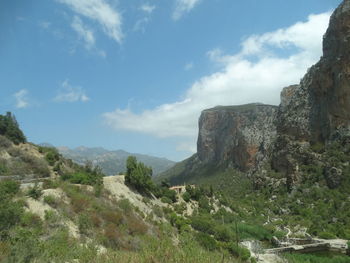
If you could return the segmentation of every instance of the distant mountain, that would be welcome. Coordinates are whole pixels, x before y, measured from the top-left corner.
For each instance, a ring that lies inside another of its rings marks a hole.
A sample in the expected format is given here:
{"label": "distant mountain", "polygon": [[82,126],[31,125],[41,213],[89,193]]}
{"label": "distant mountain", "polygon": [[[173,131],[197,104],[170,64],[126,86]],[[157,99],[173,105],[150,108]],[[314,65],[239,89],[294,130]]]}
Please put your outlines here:
{"label": "distant mountain", "polygon": [[153,170],[153,174],[156,175],[172,167],[176,163],[164,158],[160,158],[152,156],[140,154],[130,153],[123,150],[110,151],[100,147],[90,148],[82,146],[72,149],[65,147],[56,147],[63,156],[72,160],[79,164],[83,164],[91,160],[93,164],[100,166],[105,174],[110,175],[114,175],[125,171],[126,169],[125,165],[127,157],[131,155],[135,156],[138,160],[144,163],[148,166],[151,166]]}

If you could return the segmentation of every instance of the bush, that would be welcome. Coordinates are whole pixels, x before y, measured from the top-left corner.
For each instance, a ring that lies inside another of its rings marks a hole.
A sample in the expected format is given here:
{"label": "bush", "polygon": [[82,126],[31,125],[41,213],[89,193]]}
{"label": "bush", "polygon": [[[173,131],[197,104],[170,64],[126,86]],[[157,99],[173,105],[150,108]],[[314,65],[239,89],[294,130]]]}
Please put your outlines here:
{"label": "bush", "polygon": [[11,180],[3,180],[1,181],[0,182],[0,200],[2,200],[6,198],[11,198],[17,194],[20,188],[20,184],[18,182]]}
{"label": "bush", "polygon": [[203,217],[193,217],[191,220],[191,225],[195,230],[203,232],[211,235],[215,233],[214,226],[215,228],[215,221],[214,223],[211,219]]}
{"label": "bush", "polygon": [[228,226],[224,225],[219,225],[215,227],[214,234],[215,239],[220,240],[218,241],[228,242],[233,241],[235,240],[235,236],[231,229]]}
{"label": "bush", "polygon": [[27,193],[28,196],[34,199],[39,199],[42,195],[42,191],[38,185],[37,182],[33,187],[29,188],[28,192]]}
{"label": "bush", "polygon": [[45,157],[46,161],[50,164],[48,165],[54,166],[57,160],[58,162],[60,158],[60,156],[58,152],[55,148],[48,148],[50,149],[45,155]]}
{"label": "bush", "polygon": [[78,226],[80,233],[85,234],[87,234],[90,229],[92,228],[93,224],[90,217],[87,214],[83,213],[84,214],[80,214],[78,218]]}
{"label": "bush", "polygon": [[199,244],[205,248],[206,249],[211,251],[216,249],[218,248],[217,241],[211,236],[205,233],[199,232],[195,234],[195,238]]}
{"label": "bush", "polygon": [[181,232],[189,230],[189,220],[188,220],[181,216],[176,215],[174,212],[170,214],[170,223],[174,226]]}
{"label": "bush", "polygon": [[57,208],[59,202],[58,201],[55,196],[51,195],[46,195],[45,197],[44,195],[43,201],[49,205],[54,208]]}
{"label": "bush", "polygon": [[199,203],[199,208],[203,211],[207,213],[211,213],[210,212],[212,208],[209,203],[208,198],[206,196],[202,196],[199,198],[198,205]]}
{"label": "bush", "polygon": [[42,222],[41,218],[37,215],[30,212],[26,212],[22,215],[21,220],[21,225],[25,227],[30,227],[35,228],[40,227],[42,226]]}
{"label": "bush", "polygon": [[6,235],[8,230],[12,227],[19,223],[21,219],[21,217],[24,211],[23,206],[23,204],[19,202],[14,202],[10,200],[1,200],[0,205],[0,238],[1,240],[1,236]]}
{"label": "bush", "polygon": [[259,225],[251,225],[240,223],[237,225],[239,233],[241,239],[249,239],[266,240],[270,240],[272,237],[272,233],[263,226]]}
{"label": "bush", "polygon": [[164,197],[161,197],[161,202],[169,204],[173,203],[173,201],[167,197],[166,196],[162,196]]}
{"label": "bush", "polygon": [[324,239],[335,239],[337,238],[336,235],[332,234],[334,233],[325,232],[321,232],[318,234],[319,238]]}
{"label": "bush", "polygon": [[191,198],[191,196],[188,192],[184,192],[182,196],[182,197],[185,202],[189,202]]}
{"label": "bush", "polygon": [[236,257],[237,257],[244,261],[248,260],[250,257],[250,251],[248,249],[238,246],[235,244],[231,244],[229,247],[229,249],[230,253]]}
{"label": "bush", "polygon": [[0,135],[0,148],[5,148],[5,149],[10,147],[12,146],[12,142],[7,138],[4,136]]}

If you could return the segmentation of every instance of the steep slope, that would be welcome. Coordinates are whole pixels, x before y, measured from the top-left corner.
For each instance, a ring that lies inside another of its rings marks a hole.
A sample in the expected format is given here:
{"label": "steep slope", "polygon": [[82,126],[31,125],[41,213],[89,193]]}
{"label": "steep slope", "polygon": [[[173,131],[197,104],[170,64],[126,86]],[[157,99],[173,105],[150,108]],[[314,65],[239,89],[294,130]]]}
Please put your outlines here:
{"label": "steep slope", "polygon": [[139,160],[144,163],[148,166],[152,167],[154,175],[156,175],[168,169],[176,163],[164,158],[160,158],[147,155],[131,153],[122,150],[112,151],[107,150],[101,147],[94,148],[90,148],[81,146],[74,149],[71,149],[67,147],[59,147],[57,148],[61,154],[67,158],[71,159],[77,163],[84,165],[87,161],[91,161],[94,165],[98,165],[106,175],[113,175],[118,174],[126,171],[125,165],[127,157],[131,155],[135,156]]}

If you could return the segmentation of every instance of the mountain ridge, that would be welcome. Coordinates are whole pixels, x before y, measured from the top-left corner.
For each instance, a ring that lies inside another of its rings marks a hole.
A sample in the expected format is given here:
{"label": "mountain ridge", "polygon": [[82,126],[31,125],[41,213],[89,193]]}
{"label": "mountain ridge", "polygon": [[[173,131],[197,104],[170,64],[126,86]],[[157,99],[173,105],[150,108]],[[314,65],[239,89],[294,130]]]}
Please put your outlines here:
{"label": "mountain ridge", "polygon": [[102,147],[90,147],[80,146],[72,149],[64,146],[59,146],[61,147],[56,147],[61,154],[67,158],[71,159],[79,164],[83,164],[90,160],[94,164],[99,166],[105,174],[109,175],[113,175],[124,172],[126,171],[125,165],[127,157],[131,155],[135,156],[139,160],[147,165],[152,167],[154,175],[156,175],[168,169],[176,163],[165,158],[156,157],[144,154],[132,153],[119,149],[110,151]]}

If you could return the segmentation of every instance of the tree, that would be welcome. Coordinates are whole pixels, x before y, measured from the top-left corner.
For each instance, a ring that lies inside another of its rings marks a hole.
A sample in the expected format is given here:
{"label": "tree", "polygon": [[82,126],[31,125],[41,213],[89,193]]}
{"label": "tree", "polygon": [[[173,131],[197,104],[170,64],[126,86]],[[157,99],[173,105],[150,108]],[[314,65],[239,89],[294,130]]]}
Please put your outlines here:
{"label": "tree", "polygon": [[153,174],[152,168],[145,165],[141,162],[137,162],[137,161],[136,157],[130,155],[127,159],[126,164],[127,172],[126,170],[125,182],[136,189],[141,192],[149,192],[153,190],[154,186],[154,185],[151,178],[152,178],[152,172]]}
{"label": "tree", "polygon": [[0,135],[2,135],[6,137],[14,143],[17,144],[26,142],[26,138],[23,133],[20,129],[17,121],[15,117],[11,112],[7,112],[6,115],[0,115]]}

